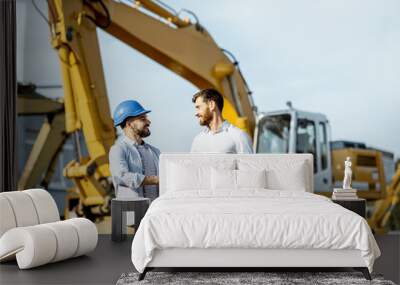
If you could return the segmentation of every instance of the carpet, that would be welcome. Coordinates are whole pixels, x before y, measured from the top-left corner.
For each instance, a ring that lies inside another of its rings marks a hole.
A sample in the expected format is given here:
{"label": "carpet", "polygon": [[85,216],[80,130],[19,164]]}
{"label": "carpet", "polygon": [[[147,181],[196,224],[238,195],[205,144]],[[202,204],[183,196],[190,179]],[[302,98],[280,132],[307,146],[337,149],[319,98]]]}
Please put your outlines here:
{"label": "carpet", "polygon": [[176,285],[191,284],[219,284],[224,285],[241,284],[283,284],[287,285],[308,284],[326,284],[330,285],[337,284],[380,284],[395,285],[394,282],[386,280],[380,275],[372,275],[373,281],[366,280],[361,272],[157,272],[151,271],[146,274],[145,280],[138,281],[139,273],[130,273],[122,274],[116,284],[119,285],[129,285],[138,284],[142,285],[149,284],[155,284],[159,285],[168,284]]}

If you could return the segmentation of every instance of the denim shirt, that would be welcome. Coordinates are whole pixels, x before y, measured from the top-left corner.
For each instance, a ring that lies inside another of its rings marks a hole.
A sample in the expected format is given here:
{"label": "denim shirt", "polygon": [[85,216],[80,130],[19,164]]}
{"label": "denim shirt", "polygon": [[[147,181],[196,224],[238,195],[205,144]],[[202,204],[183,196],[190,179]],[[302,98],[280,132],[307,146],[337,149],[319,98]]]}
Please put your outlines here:
{"label": "denim shirt", "polygon": [[[144,197],[143,187],[141,185],[145,177],[142,160],[135,142],[124,135],[118,140],[115,143],[111,148],[109,154],[110,169],[117,199],[118,198],[127,198]],[[150,145],[145,143],[149,148],[154,157],[156,168],[157,166],[157,175],[159,170],[158,169],[160,150]]]}

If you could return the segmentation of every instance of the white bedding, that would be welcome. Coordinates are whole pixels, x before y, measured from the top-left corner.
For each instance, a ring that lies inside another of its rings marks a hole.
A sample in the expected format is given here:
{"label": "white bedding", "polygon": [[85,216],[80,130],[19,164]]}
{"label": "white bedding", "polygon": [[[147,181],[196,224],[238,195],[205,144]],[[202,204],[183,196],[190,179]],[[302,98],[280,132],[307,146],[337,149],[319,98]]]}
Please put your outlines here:
{"label": "white bedding", "polygon": [[279,191],[249,189],[247,190],[219,192],[219,197],[202,192],[200,196],[197,191],[173,192],[164,194],[153,202],[141,223],[132,244],[132,261],[136,269],[141,273],[152,258],[155,249],[176,248],[269,248],[280,249],[284,248],[295,249],[359,249],[371,273],[374,261],[380,255],[380,251],[365,219],[321,196],[305,192],[293,191]]}

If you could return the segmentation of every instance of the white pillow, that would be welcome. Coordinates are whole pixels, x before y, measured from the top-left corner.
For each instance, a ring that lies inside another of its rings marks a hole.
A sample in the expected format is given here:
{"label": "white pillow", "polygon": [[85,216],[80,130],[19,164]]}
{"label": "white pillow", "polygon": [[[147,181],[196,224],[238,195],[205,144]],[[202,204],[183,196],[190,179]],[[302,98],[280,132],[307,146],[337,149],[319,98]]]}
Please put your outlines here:
{"label": "white pillow", "polygon": [[222,169],[235,169],[236,161],[232,159],[224,159],[205,161],[200,162],[195,160],[181,159],[182,160],[170,161],[166,164],[167,168],[166,187],[167,191],[203,190],[211,190],[211,168]]}
{"label": "white pillow", "polygon": [[290,168],[281,169],[277,168],[273,169],[267,169],[267,189],[279,190],[300,191],[306,191],[307,183],[307,166],[305,162],[298,163],[292,164]]}
{"label": "white pillow", "polygon": [[214,190],[222,190],[220,189],[229,190],[235,190],[236,188],[236,172],[235,170],[211,168],[211,189]]}
{"label": "white pillow", "polygon": [[267,171],[264,169],[260,170],[235,170],[236,174],[237,188],[267,188]]}
{"label": "white pillow", "polygon": [[197,189],[210,189],[210,167],[196,167],[194,166],[190,167],[180,164],[173,163],[169,163],[168,168],[167,189],[173,191],[181,191]]}
{"label": "white pillow", "polygon": [[266,188],[267,186],[266,172],[265,169],[261,170],[228,170],[218,169],[212,168],[211,173],[211,190],[238,190],[242,188]]}
{"label": "white pillow", "polygon": [[278,157],[277,158],[265,159],[258,159],[254,158],[250,159],[237,159],[238,170],[249,170],[253,171],[255,170],[266,169],[267,187],[268,189],[275,190],[302,191],[306,191],[310,182],[308,177],[310,171],[306,161],[300,160],[282,159]]}

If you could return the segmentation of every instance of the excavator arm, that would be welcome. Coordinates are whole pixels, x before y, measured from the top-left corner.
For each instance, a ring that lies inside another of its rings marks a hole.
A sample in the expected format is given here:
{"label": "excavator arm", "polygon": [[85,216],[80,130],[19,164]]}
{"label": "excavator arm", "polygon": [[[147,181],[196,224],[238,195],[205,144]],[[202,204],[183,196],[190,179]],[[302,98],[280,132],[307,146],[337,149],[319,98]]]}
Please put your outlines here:
{"label": "excavator arm", "polygon": [[[110,113],[96,29],[100,28],[202,89],[211,87],[219,90],[224,97],[225,104],[223,114],[225,119],[248,132],[252,138],[255,125],[256,111],[250,92],[234,58],[229,58],[200,24],[181,19],[178,15],[150,0],[136,1],[134,6],[129,6],[123,3],[109,0],[49,0],[49,15],[51,26],[51,44],[57,52],[60,62],[63,80],[66,132],[75,136],[78,155],[76,160],[69,163],[64,170],[64,175],[74,181],[79,193],[82,205],[87,207],[104,206],[109,190],[109,175],[108,152],[116,137]],[[89,157],[83,157],[79,143],[79,131],[83,133]]]}
{"label": "excavator arm", "polygon": [[383,199],[376,202],[373,213],[370,219],[368,220],[369,224],[374,231],[378,233],[384,233],[388,231],[388,227],[389,221],[393,214],[395,209],[400,203],[400,165],[399,165],[393,177],[391,182],[386,189],[386,197]]}
{"label": "excavator arm", "polygon": [[18,83],[17,111],[19,116],[31,116],[44,115],[45,117],[29,156],[26,162],[21,176],[18,182],[18,189],[22,190],[34,187],[38,185],[47,188],[53,174],[59,153],[62,149],[62,147],[68,136],[65,133],[65,116],[63,103],[46,97],[36,92],[36,86],[32,85],[25,85]]}

